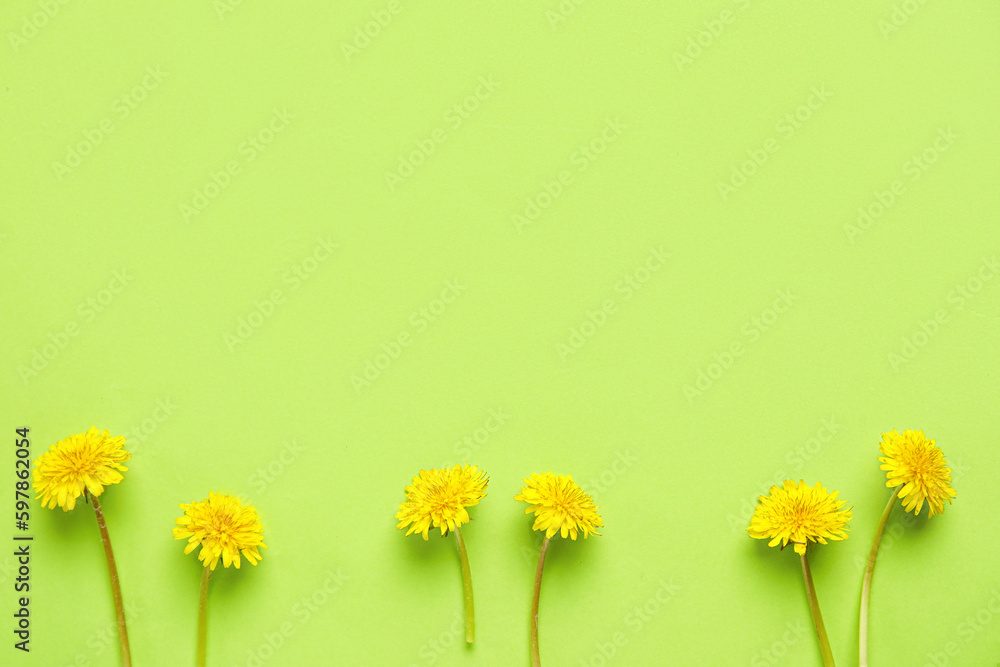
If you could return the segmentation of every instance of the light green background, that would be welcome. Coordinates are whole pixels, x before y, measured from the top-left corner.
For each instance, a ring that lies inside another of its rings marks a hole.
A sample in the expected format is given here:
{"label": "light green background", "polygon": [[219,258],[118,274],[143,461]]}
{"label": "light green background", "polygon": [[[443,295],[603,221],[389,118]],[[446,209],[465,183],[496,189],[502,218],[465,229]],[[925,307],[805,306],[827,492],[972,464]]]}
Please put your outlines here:
{"label": "light green background", "polygon": [[[135,665],[185,665],[193,656],[199,565],[169,534],[179,507],[214,490],[240,494],[260,510],[269,546],[259,567],[220,573],[211,588],[210,664],[247,666],[254,651],[269,665],[527,665],[527,620],[536,541],[515,494],[532,471],[571,473],[594,495],[606,523],[602,538],[553,545],[542,593],[541,633],[544,665],[818,665],[797,559],[743,533],[755,496],[786,476],[822,482],[855,506],[852,539],[817,550],[813,571],[839,665],[854,665],[860,566],[887,495],[876,458],[881,431],[922,427],[947,453],[959,498],[942,516],[893,526],[875,576],[871,664],[991,665],[1000,660],[1000,581],[997,507],[1000,281],[989,265],[998,254],[1000,10],[996,3],[881,0],[856,9],[817,2],[597,3],[519,2],[478,5],[400,1],[342,5],[197,2],[139,8],[118,3],[15,0],[0,8],[0,235],[3,300],[2,430],[30,426],[34,452],[94,424],[127,435],[135,459],[125,481],[103,496],[127,600]],[[34,511],[32,654],[0,648],[3,664],[115,665],[111,598],[94,518],[85,506],[71,513]],[[460,641],[461,579],[452,540],[405,538],[392,517],[417,470],[468,459],[490,473],[489,491],[466,530],[476,591],[478,640],[470,651]],[[392,188],[385,177],[429,140],[434,150]],[[15,609],[9,556],[1,572],[3,617]],[[754,173],[725,197],[718,186],[741,168]],[[389,363],[378,355],[403,333],[410,340]],[[891,202],[866,228],[857,224],[859,206],[877,212]],[[355,52],[344,49],[367,27],[375,36]],[[71,147],[90,153],[63,173]],[[369,361],[384,367],[356,389]],[[523,225],[527,197],[542,207]],[[450,280],[459,296],[438,302]]]}

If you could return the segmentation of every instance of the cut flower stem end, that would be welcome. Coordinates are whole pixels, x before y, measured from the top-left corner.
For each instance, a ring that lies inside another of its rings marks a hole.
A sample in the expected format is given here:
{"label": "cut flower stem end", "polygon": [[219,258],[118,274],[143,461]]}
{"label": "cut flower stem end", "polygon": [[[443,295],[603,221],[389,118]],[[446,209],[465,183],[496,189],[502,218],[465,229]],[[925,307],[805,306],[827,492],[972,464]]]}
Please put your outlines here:
{"label": "cut flower stem end", "polygon": [[802,553],[800,555],[806,590],[814,623],[819,641],[825,667],[835,667],[834,659],[820,609],[809,565],[807,553]]}
{"label": "cut flower stem end", "polygon": [[209,584],[212,571],[207,564],[204,568],[201,582],[199,608],[199,613],[197,637],[197,646],[196,663],[197,667],[205,667],[207,654],[207,597]]}
{"label": "cut flower stem end", "polygon": [[463,578],[466,619],[465,617],[466,633],[466,640],[470,645],[474,642],[475,634],[474,602],[471,573],[466,545],[460,529],[457,525],[454,531],[456,538],[461,563]]}
{"label": "cut flower stem end", "polygon": [[538,618],[541,580],[548,546],[551,538],[545,538],[542,544],[539,555],[536,571],[532,601],[530,620],[530,651],[532,667],[540,667],[540,659],[538,629]]}
{"label": "cut flower stem end", "polygon": [[874,568],[881,541],[889,517],[894,507],[902,486],[897,486],[891,495],[877,526],[871,549],[867,561],[863,581],[859,621],[859,667],[868,667],[868,634],[870,599]]}
{"label": "cut flower stem end", "polygon": [[105,519],[98,497],[84,490],[85,499],[90,500],[94,509],[107,561],[115,608],[121,655],[121,661],[122,667],[131,667],[131,658],[124,607],[117,568]]}

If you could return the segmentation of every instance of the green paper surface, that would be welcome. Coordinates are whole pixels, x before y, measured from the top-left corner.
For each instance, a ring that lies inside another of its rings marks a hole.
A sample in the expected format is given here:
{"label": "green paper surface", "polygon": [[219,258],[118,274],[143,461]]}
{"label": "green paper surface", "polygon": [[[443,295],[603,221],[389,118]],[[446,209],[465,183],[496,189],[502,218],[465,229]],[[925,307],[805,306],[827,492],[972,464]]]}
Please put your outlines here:
{"label": "green paper surface", "polygon": [[[893,515],[874,579],[871,665],[994,665],[1000,657],[1000,527],[996,505],[1000,307],[998,150],[1000,8],[994,3],[881,0],[861,6],[728,0],[717,2],[314,3],[223,0],[149,6],[61,0],[13,0],[0,6],[0,275],[3,281],[2,427],[8,521],[0,532],[1,664],[86,667],[118,665],[111,591],[93,512],[31,509],[31,653],[14,649],[14,429],[29,426],[33,459],[57,441],[95,425],[126,436],[133,459],[124,481],[101,496],[121,575],[135,666],[193,664],[200,565],[170,533],[180,507],[216,491],[238,495],[258,508],[268,547],[259,566],[217,572],[209,596],[209,665],[528,665],[528,609],[539,540],[515,495],[531,472],[571,473],[602,509],[602,536],[552,544],[542,586],[540,632],[543,665],[820,665],[797,556],[745,535],[756,497],[785,478],[822,483],[853,505],[852,538],[813,551],[813,573],[838,665],[855,665],[861,569],[888,494],[877,458],[881,432],[916,427],[937,441],[952,467],[957,500],[939,517]],[[464,529],[475,587],[477,641],[464,646],[462,576],[453,539],[405,537],[392,516],[420,468],[476,463],[490,475],[489,491]]]}

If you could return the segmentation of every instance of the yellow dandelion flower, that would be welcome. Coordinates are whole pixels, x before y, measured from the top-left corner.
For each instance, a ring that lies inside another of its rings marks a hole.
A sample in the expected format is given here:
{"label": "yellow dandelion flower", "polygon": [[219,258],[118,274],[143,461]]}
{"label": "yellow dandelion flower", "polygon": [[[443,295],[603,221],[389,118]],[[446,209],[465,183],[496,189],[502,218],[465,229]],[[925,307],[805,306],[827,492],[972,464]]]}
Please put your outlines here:
{"label": "yellow dandelion flower", "polygon": [[185,514],[174,522],[178,525],[173,530],[174,539],[189,539],[185,550],[186,554],[201,546],[198,557],[208,569],[214,570],[221,558],[225,568],[233,565],[238,569],[241,563],[240,553],[254,566],[262,559],[257,547],[264,547],[262,525],[254,507],[243,505],[238,498],[225,494],[220,494],[210,491],[209,497],[198,502],[180,505]]}
{"label": "yellow dandelion flower", "polygon": [[470,568],[467,549],[460,527],[471,520],[466,508],[477,504],[486,494],[488,478],[477,466],[465,464],[439,469],[421,470],[418,476],[413,477],[412,484],[405,487],[406,499],[399,507],[395,516],[398,520],[397,530],[409,526],[406,535],[419,532],[426,542],[431,527],[439,528],[443,537],[450,531],[454,533],[462,567],[466,617],[466,641],[471,644],[475,638],[474,600]]}
{"label": "yellow dandelion flower", "polygon": [[843,510],[846,502],[837,498],[839,492],[830,493],[818,483],[812,487],[806,485],[801,479],[797,485],[793,480],[785,480],[782,487],[772,486],[768,496],[759,495],[759,501],[747,530],[752,538],[770,540],[768,547],[780,544],[782,549],[792,542],[796,554],[805,555],[808,541],[826,544],[828,540],[843,540],[848,538],[847,525],[852,517],[851,509]]}
{"label": "yellow dandelion flower", "polygon": [[806,485],[802,479],[797,484],[792,480],[784,480],[782,487],[771,486],[768,497],[761,494],[747,531],[752,538],[770,540],[768,546],[780,545],[783,550],[790,542],[800,558],[807,595],[824,663],[828,667],[834,664],[832,650],[823,620],[807,556],[807,546],[810,541],[826,544],[828,540],[843,540],[848,538],[847,525],[852,517],[851,508],[843,509],[846,502],[837,498],[839,492],[830,493],[819,483],[812,487]]}
{"label": "yellow dandelion flower", "polygon": [[65,512],[74,509],[77,498],[88,491],[92,497],[102,495],[105,486],[120,483],[123,479],[121,472],[129,470],[122,463],[131,459],[130,453],[124,449],[125,436],[111,437],[108,430],[99,431],[94,425],[88,432],[73,435],[60,441],[35,460],[34,487],[43,507],[55,508],[58,504]]}
{"label": "yellow dandelion flower", "polygon": [[886,487],[902,487],[897,495],[902,501],[905,510],[918,514],[926,501],[929,509],[929,516],[943,513],[945,499],[950,503],[957,493],[951,486],[951,470],[947,465],[942,452],[935,444],[935,440],[927,439],[922,430],[907,429],[901,435],[895,430],[883,434],[880,450],[884,456],[880,456],[881,469],[886,471]]}
{"label": "yellow dandelion flower", "polygon": [[471,520],[466,508],[477,504],[486,494],[488,479],[483,471],[473,465],[456,465],[449,468],[422,470],[413,479],[412,484],[405,487],[406,499],[399,507],[395,516],[399,521],[396,528],[410,527],[405,535],[420,533],[426,541],[431,527],[440,529],[442,537]]}
{"label": "yellow dandelion flower", "polygon": [[530,505],[524,512],[536,514],[533,530],[545,531],[547,540],[559,532],[563,539],[569,536],[573,541],[581,531],[585,539],[591,534],[600,535],[595,528],[604,526],[591,496],[583,491],[573,480],[571,475],[555,475],[550,472],[542,474],[535,473],[523,480],[524,486],[514,500],[526,502]]}
{"label": "yellow dandelion flower", "polygon": [[929,517],[944,512],[944,501],[952,502],[957,493],[951,486],[951,471],[935,441],[927,438],[922,430],[907,429],[901,434],[894,430],[882,434],[880,468],[886,472],[886,486],[894,489],[878,523],[863,577],[860,618],[859,641],[859,666],[868,667],[868,646],[869,614],[873,573],[883,534],[897,498],[901,498],[904,510],[918,514],[927,501]]}
{"label": "yellow dandelion flower", "polygon": [[110,432],[92,427],[87,432],[70,436],[54,445],[34,461],[34,489],[43,507],[54,509],[58,504],[64,512],[74,509],[78,498],[82,495],[90,501],[94,510],[108,566],[116,616],[122,665],[131,665],[130,648],[122,594],[115,559],[104,513],[98,498],[109,485],[120,483],[123,479],[122,472],[129,470],[122,463],[131,459],[131,454],[124,448],[125,436],[111,437]]}
{"label": "yellow dandelion flower", "polygon": [[604,526],[592,497],[574,482],[571,475],[556,475],[550,472],[532,474],[523,480],[524,486],[514,499],[528,503],[526,514],[535,513],[535,519],[531,529],[544,532],[545,536],[540,549],[536,570],[529,624],[529,650],[533,667],[540,667],[538,626],[540,591],[543,570],[550,539],[558,533],[564,539],[568,536],[575,541],[580,532],[586,539],[590,534],[601,535],[595,529]]}

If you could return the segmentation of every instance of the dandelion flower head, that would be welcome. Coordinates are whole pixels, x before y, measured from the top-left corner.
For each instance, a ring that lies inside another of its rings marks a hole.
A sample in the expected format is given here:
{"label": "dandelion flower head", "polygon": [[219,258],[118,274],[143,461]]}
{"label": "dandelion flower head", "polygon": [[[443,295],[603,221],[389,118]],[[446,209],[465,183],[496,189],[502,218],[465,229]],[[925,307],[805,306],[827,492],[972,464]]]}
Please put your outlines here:
{"label": "dandelion flower head", "polygon": [[471,520],[466,508],[477,504],[486,494],[488,478],[477,466],[467,464],[438,469],[422,470],[405,489],[406,499],[399,507],[395,516],[399,521],[396,528],[402,529],[408,527],[406,535],[419,532],[426,541],[431,528],[439,528],[442,536]]}
{"label": "dandelion flower head", "polygon": [[907,429],[901,434],[894,430],[883,435],[880,450],[884,456],[880,456],[881,469],[886,471],[887,487],[903,486],[899,492],[905,510],[918,514],[927,501],[930,516],[944,512],[944,500],[950,503],[957,493],[951,486],[951,470],[947,465],[942,452],[935,444],[935,440],[927,439],[922,431]]}
{"label": "dandelion flower head", "polygon": [[106,486],[119,483],[123,480],[122,472],[129,470],[122,463],[131,459],[130,453],[124,449],[125,436],[112,437],[107,430],[98,430],[95,426],[86,432],[70,436],[54,445],[35,460],[34,479],[34,488],[43,507],[55,508],[57,504],[65,511],[74,509],[77,498],[87,491],[94,496],[101,496]]}
{"label": "dandelion flower head", "polygon": [[569,537],[575,541],[580,532],[585,539],[591,534],[600,535],[595,528],[604,526],[592,497],[574,482],[571,475],[557,475],[548,472],[540,474],[536,473],[523,480],[524,485],[515,500],[530,503],[525,513],[534,513],[536,517],[532,529],[545,532],[547,539],[558,533],[564,538]]}
{"label": "dandelion flower head", "polygon": [[209,497],[198,502],[180,505],[185,514],[177,519],[173,534],[176,539],[189,539],[185,549],[186,554],[201,546],[198,558],[213,571],[221,558],[225,568],[233,565],[238,569],[241,564],[241,553],[253,566],[262,559],[257,547],[264,547],[262,524],[256,511],[252,506],[244,505],[235,496],[210,492]]}
{"label": "dandelion flower head", "polygon": [[768,496],[760,496],[748,530],[751,537],[758,539],[769,539],[768,547],[780,544],[782,549],[792,542],[796,553],[804,555],[809,541],[826,544],[828,540],[847,540],[847,525],[852,517],[850,508],[843,510],[846,502],[837,498],[839,492],[830,493],[818,483],[811,488],[801,480],[797,484],[792,480],[785,480],[782,487],[772,486]]}

